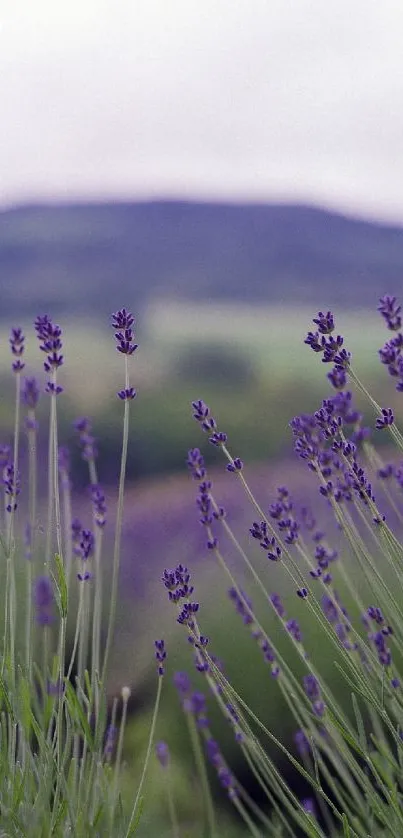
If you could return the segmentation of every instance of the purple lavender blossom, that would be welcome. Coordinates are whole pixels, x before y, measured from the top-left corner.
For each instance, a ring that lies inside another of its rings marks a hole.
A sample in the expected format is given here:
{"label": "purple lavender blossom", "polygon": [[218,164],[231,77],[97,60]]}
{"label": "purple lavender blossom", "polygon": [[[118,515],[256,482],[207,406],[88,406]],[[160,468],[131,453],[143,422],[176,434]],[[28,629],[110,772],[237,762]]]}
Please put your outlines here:
{"label": "purple lavender blossom", "polygon": [[237,457],[233,459],[233,461],[226,466],[227,471],[234,473],[243,469],[243,464],[242,460],[238,457]]}
{"label": "purple lavender blossom", "polygon": [[115,331],[115,338],[117,342],[117,350],[121,353],[127,355],[132,355],[138,347],[134,342],[134,332],[133,330],[134,318],[132,314],[124,308],[112,315],[112,328],[119,331]]}
{"label": "purple lavender blossom", "polygon": [[40,344],[40,350],[46,354],[46,359],[44,363],[44,370],[49,373],[53,370],[58,369],[63,363],[63,355],[61,355],[62,343],[61,338],[62,332],[59,324],[53,324],[47,315],[36,318],[35,327]]}
{"label": "purple lavender blossom", "polygon": [[204,459],[199,449],[195,448],[189,450],[187,460],[187,465],[190,471],[191,475],[194,480],[200,481],[204,479],[206,474]]}
{"label": "purple lavender blossom", "polygon": [[285,617],[285,609],[278,593],[274,593],[270,595],[270,601],[273,607],[280,618]]}
{"label": "purple lavender blossom", "polygon": [[281,558],[282,552],[281,548],[275,536],[270,535],[267,523],[264,521],[262,522],[253,522],[252,526],[249,530],[252,537],[258,540],[261,548],[267,552],[267,558],[271,561],[277,561]]}
{"label": "purple lavender blossom", "polygon": [[261,631],[256,626],[253,614],[253,606],[251,601],[243,592],[239,593],[233,586],[228,592],[229,597],[235,606],[237,612],[241,617],[244,624],[250,627],[252,636],[259,646],[266,662],[272,664],[271,672],[274,677],[278,677],[280,670],[276,663],[275,654],[273,648],[267,639],[263,635]]}
{"label": "purple lavender blossom", "polygon": [[166,769],[168,767],[170,760],[170,754],[168,744],[164,741],[160,741],[156,743],[155,750],[156,756],[162,768]]}
{"label": "purple lavender blossom", "polygon": [[378,310],[386,321],[387,328],[392,331],[396,331],[400,330],[402,325],[401,312],[401,306],[398,304],[395,296],[385,295],[379,299]]}
{"label": "purple lavender blossom", "polygon": [[233,586],[228,592],[229,597],[235,606],[237,613],[241,616],[242,620],[245,625],[253,625],[254,621],[253,614],[253,608],[251,600],[241,591],[241,596]]}
{"label": "purple lavender blossom", "polygon": [[333,336],[335,326],[333,314],[329,310],[326,314],[319,312],[313,320],[318,330],[314,332],[310,331],[305,339],[304,343],[309,346],[314,352],[323,354],[322,363],[333,363],[334,367],[328,377],[333,386],[337,389],[341,389],[345,386],[346,380],[346,374],[349,369],[351,361],[351,353],[343,347],[344,339],[341,335]]}
{"label": "purple lavender blossom", "polygon": [[[387,638],[393,634],[393,630],[391,626],[387,624],[384,616],[381,610],[378,606],[370,606],[362,617],[362,621],[367,631],[368,638],[375,648],[381,666],[387,668],[392,664],[392,655],[390,649],[387,644]],[[371,623],[375,623],[375,631],[372,630]]]}
{"label": "purple lavender blossom", "polygon": [[193,416],[199,423],[204,432],[210,433],[209,440],[210,443],[218,447],[225,445],[227,438],[227,433],[218,430],[216,420],[211,415],[210,410],[206,403],[201,399],[192,402]]}
{"label": "purple lavender blossom", "polygon": [[199,491],[196,499],[196,503],[200,515],[199,520],[202,525],[208,527],[208,532],[207,549],[216,549],[218,546],[218,538],[212,534],[211,527],[214,520],[222,520],[225,516],[225,509],[222,507],[217,508],[211,497],[211,481],[207,480],[207,476],[204,459],[197,447],[188,452],[187,464],[193,479],[199,481]]}
{"label": "purple lavender blossom", "polygon": [[269,508],[269,514],[276,522],[286,544],[290,545],[294,544],[298,540],[299,530],[299,525],[292,513],[293,505],[287,487],[279,487],[277,491],[277,500]]}
{"label": "purple lavender blossom", "polygon": [[13,463],[8,462],[3,469],[3,482],[5,494],[8,499],[6,505],[6,511],[9,513],[15,512],[17,508],[17,499],[20,493],[20,481],[19,474],[15,470]]}
{"label": "purple lavender blossom", "polygon": [[30,378],[25,378],[23,384],[22,390],[21,397],[23,403],[28,409],[28,411],[33,412],[36,408],[38,404],[40,392],[35,376]]}
{"label": "purple lavender blossom", "polygon": [[183,671],[178,671],[174,673],[173,680],[175,686],[182,700],[183,701],[189,693],[191,689],[191,684],[190,679],[187,673]]}
{"label": "purple lavender blossom", "polygon": [[87,529],[81,528],[81,524],[78,519],[74,519],[72,523],[72,536],[73,552],[83,563],[83,570],[77,573],[77,577],[80,582],[86,582],[93,578],[92,572],[85,567],[86,562],[92,557],[94,553],[95,541],[93,533]]}
{"label": "purple lavender blossom", "polygon": [[116,742],[118,733],[118,729],[114,725],[110,724],[107,728],[106,732],[104,748],[104,757],[110,757],[113,752]]}
{"label": "purple lavender blossom", "polygon": [[170,601],[178,603],[180,599],[190,597],[194,589],[192,585],[190,585],[190,574],[187,568],[180,564],[173,570],[164,570],[162,581],[167,590]]}
{"label": "purple lavender blossom", "polygon": [[329,310],[325,315],[322,311],[318,313],[317,318],[313,318],[313,322],[317,325],[319,333],[325,335],[331,334],[334,330],[335,326],[333,314]]}
{"label": "purple lavender blossom", "polygon": [[70,470],[70,454],[69,449],[65,446],[60,446],[58,450],[58,467],[61,474],[68,474]]}
{"label": "purple lavender blossom", "polygon": [[301,803],[302,807],[307,814],[316,817],[316,809],[315,802],[313,798],[309,797],[302,800],[301,799]]}
{"label": "purple lavender blossom", "polygon": [[165,671],[164,666],[164,662],[166,659],[165,641],[161,639],[162,640],[156,640],[154,644],[155,646],[155,657],[158,664],[158,672],[159,676],[163,676]]}
{"label": "purple lavender blossom", "polygon": [[309,755],[311,751],[311,746],[309,741],[305,733],[302,729],[296,731],[294,736],[294,740],[298,753],[300,757],[305,757]]}
{"label": "purple lavender blossom", "polygon": [[71,529],[73,552],[75,556],[81,556],[80,549],[80,542],[81,538],[82,526],[80,519],[76,517],[72,519]]}
{"label": "purple lavender blossom", "polygon": [[5,444],[0,444],[0,470],[3,471],[10,461],[11,449],[9,445]]}
{"label": "purple lavender blossom", "polygon": [[290,618],[285,624],[286,629],[293,638],[298,643],[302,642],[302,635],[299,623],[295,618]]}
{"label": "purple lavender blossom", "polygon": [[78,432],[80,443],[82,447],[82,459],[87,462],[90,462],[95,460],[98,454],[95,438],[92,433],[92,425],[91,420],[87,417],[80,417],[73,422],[74,429]]}
{"label": "purple lavender blossom", "polygon": [[9,341],[12,354],[17,359],[12,363],[12,368],[15,373],[20,373],[24,369],[25,365],[21,360],[24,353],[24,348],[25,338],[22,332],[22,329],[18,327],[19,328],[12,328],[10,337]]}
{"label": "purple lavender blossom", "polygon": [[401,311],[401,307],[397,302],[396,297],[386,295],[380,299],[380,303],[378,309],[385,320],[389,330],[395,332],[395,336],[386,342],[379,352],[380,362],[387,367],[389,373],[392,377],[397,379],[396,388],[397,392],[403,392],[403,357],[402,353],[403,345],[403,335],[401,331],[402,324]]}
{"label": "purple lavender blossom", "polygon": [[34,580],[33,587],[33,598],[36,620],[39,625],[44,627],[52,624],[55,620],[54,611],[54,595],[52,582],[49,576],[45,575],[40,575]]}
{"label": "purple lavender blossom", "polygon": [[80,556],[83,561],[87,561],[91,557],[93,556],[94,551],[95,541],[93,533],[90,530],[84,529],[81,532],[81,537],[79,545],[80,552]]}
{"label": "purple lavender blossom", "polygon": [[230,771],[222,755],[217,741],[211,737],[205,741],[206,754],[210,762],[214,767],[221,785],[226,789],[229,797],[235,797],[237,794],[235,778]]}
{"label": "purple lavender blossom", "polygon": [[46,689],[47,695],[54,697],[58,697],[65,692],[65,685],[59,676],[55,681],[50,681],[48,678]]}
{"label": "purple lavender blossom", "polygon": [[318,717],[322,717],[325,712],[325,706],[322,700],[319,683],[313,674],[309,673],[308,675],[304,676],[303,681],[304,690],[308,698],[311,702],[313,711]]}
{"label": "purple lavender blossom", "polygon": [[133,387],[129,387],[118,391],[117,396],[123,401],[128,401],[133,400],[136,396],[136,391]]}
{"label": "purple lavender blossom", "polygon": [[381,412],[382,416],[376,419],[375,427],[379,430],[386,428],[390,426],[394,423],[394,416],[393,412],[391,408],[382,408]]}
{"label": "purple lavender blossom", "polygon": [[102,489],[99,485],[91,485],[90,490],[95,524],[100,529],[104,528],[106,523],[106,502],[105,495]]}

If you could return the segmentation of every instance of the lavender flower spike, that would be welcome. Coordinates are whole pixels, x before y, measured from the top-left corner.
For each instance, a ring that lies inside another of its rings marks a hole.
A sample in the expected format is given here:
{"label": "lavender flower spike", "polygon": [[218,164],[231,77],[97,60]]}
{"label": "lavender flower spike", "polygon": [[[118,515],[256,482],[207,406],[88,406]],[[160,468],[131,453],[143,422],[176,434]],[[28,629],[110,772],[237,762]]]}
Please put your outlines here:
{"label": "lavender flower spike", "polygon": [[385,319],[388,329],[392,331],[396,331],[400,330],[402,325],[401,310],[401,306],[398,304],[395,296],[385,295],[379,299],[379,303],[378,310]]}
{"label": "lavender flower spike", "polygon": [[115,332],[115,336],[117,343],[117,351],[126,355],[132,355],[138,347],[138,345],[134,343],[134,334],[133,330],[134,318],[132,314],[124,308],[123,308],[112,315],[112,327],[118,331]]}
{"label": "lavender flower spike", "polygon": [[158,663],[158,675],[163,676],[165,671],[164,666],[164,662],[166,658],[165,642],[162,638],[161,640],[155,640],[155,657]]}
{"label": "lavender flower spike", "polygon": [[33,597],[37,623],[41,626],[47,626],[54,622],[54,596],[52,582],[49,576],[45,575],[41,575],[35,579],[33,589]]}
{"label": "lavender flower spike", "polygon": [[155,745],[155,750],[157,758],[160,764],[163,768],[167,768],[169,764],[170,758],[170,754],[168,744],[164,741],[160,741]]}
{"label": "lavender flower spike", "polygon": [[25,338],[22,332],[22,328],[12,328],[10,337],[9,341],[12,354],[17,359],[12,363],[12,368],[15,373],[20,373],[24,369],[25,365],[21,359],[23,355],[24,351],[24,346]]}

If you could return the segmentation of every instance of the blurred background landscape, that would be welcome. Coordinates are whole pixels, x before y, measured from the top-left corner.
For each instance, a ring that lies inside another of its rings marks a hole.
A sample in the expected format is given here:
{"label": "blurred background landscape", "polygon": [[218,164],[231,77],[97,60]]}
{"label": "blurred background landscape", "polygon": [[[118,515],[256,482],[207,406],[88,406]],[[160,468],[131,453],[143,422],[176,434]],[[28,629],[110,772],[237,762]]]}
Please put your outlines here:
{"label": "blurred background landscape", "polygon": [[[299,499],[316,501],[315,486],[293,457],[289,420],[296,414],[314,409],[328,393],[324,367],[302,342],[316,311],[331,308],[362,378],[380,402],[401,411],[398,399],[378,361],[377,351],[386,338],[376,307],[381,294],[403,295],[403,160],[401,8],[389,0],[381,4],[280,0],[195,3],[183,0],[114,3],[110,0],[72,0],[65,9],[46,0],[31,3],[6,3],[0,12],[2,130],[0,144],[0,443],[10,442],[13,410],[8,335],[10,327],[22,325],[27,333],[27,375],[37,373],[42,366],[31,325],[37,314],[48,314],[63,326],[65,358],[60,437],[71,449],[77,509],[85,509],[87,476],[72,425],[77,416],[90,415],[99,449],[99,472],[109,497],[112,520],[120,457],[121,411],[115,392],[123,385],[123,373],[110,326],[110,314],[124,305],[135,313],[139,346],[130,369],[138,395],[132,409],[120,609],[111,690],[126,681],[135,687],[133,720],[147,713],[149,684],[153,682],[152,638],[166,634],[170,652],[170,673],[187,662],[186,651],[159,581],[162,570],[180,560],[192,567],[200,599],[204,596],[206,627],[231,672],[245,677],[262,715],[267,713],[266,697],[256,688],[262,675],[229,609],[216,607],[225,597],[226,586],[205,549],[185,463],[188,447],[202,446],[214,480],[244,543],[253,517],[214,448],[208,447],[191,415],[190,400],[203,397],[229,436],[231,451],[242,458],[264,506],[272,501],[276,486],[287,482]],[[42,453],[46,455],[46,397],[41,398]],[[140,747],[145,728],[133,721],[133,749]],[[232,629],[239,632],[239,648],[233,649]],[[176,699],[170,686],[167,700],[172,711]],[[174,733],[181,742],[180,715]],[[171,746],[183,755],[186,743]]]}

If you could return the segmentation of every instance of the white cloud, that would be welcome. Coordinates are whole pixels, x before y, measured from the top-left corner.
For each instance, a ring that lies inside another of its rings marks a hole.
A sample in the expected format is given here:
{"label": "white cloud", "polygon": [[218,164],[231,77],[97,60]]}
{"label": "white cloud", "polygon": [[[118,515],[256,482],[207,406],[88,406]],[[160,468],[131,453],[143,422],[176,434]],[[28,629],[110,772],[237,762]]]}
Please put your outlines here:
{"label": "white cloud", "polygon": [[0,200],[4,202],[42,197],[134,197],[159,194],[250,199],[290,199],[315,200],[403,219],[403,55],[401,47],[403,8],[399,0],[266,0],[137,0],[70,0],[66,5],[43,0],[7,0],[0,33]]}

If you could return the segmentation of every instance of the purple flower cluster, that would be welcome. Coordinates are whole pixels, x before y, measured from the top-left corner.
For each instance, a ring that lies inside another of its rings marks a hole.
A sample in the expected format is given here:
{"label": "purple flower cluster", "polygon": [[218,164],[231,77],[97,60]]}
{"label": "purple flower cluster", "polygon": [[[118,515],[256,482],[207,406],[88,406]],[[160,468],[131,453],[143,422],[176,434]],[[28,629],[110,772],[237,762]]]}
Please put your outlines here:
{"label": "purple flower cluster", "polygon": [[235,607],[237,612],[241,617],[245,625],[251,628],[252,637],[256,640],[263,654],[265,662],[271,665],[271,673],[273,677],[277,678],[279,674],[280,670],[276,662],[275,652],[269,642],[257,626],[254,619],[252,602],[242,591],[240,595],[236,589],[233,587],[229,589],[228,594]]}
{"label": "purple flower cluster", "polygon": [[[204,736],[205,747],[207,756],[210,762],[214,767],[221,785],[226,789],[229,796],[234,797],[236,793],[235,780],[228,767],[221,753],[218,743],[212,736],[210,731],[206,700],[204,693],[197,691],[192,691],[191,682],[186,672],[176,672],[174,676],[174,683],[179,695],[182,707],[185,712],[193,715],[197,726]],[[233,708],[227,705],[227,710],[235,725],[237,724],[237,715]]]}
{"label": "purple flower cluster", "polygon": [[210,443],[216,446],[220,446],[225,444],[227,440],[227,433],[218,430],[216,421],[213,416],[211,416],[210,410],[206,403],[200,399],[192,402],[193,417],[201,426],[202,430],[210,434],[209,439]]}
{"label": "purple flower cluster", "polygon": [[384,429],[390,426],[394,423],[394,416],[393,412],[391,408],[382,408],[381,413],[381,417],[377,418],[375,426],[378,430]]}
{"label": "purple flower cluster", "polygon": [[289,545],[295,544],[298,539],[299,529],[299,525],[293,514],[293,504],[288,491],[287,487],[278,487],[277,492],[277,498],[276,502],[270,505],[269,510],[270,517],[275,520],[279,529],[283,536],[285,543]]}
{"label": "purple flower cluster", "polygon": [[211,491],[212,486],[211,481],[207,480],[207,475],[203,456],[201,454],[199,449],[195,448],[188,452],[187,464],[193,479],[199,482],[199,491],[196,499],[196,503],[199,513],[199,520],[202,525],[208,528],[208,534],[207,545],[208,549],[214,549],[218,547],[218,540],[211,531],[211,526],[213,522],[225,518],[225,510],[222,506],[218,507],[212,502]]}
{"label": "purple flower cluster", "polygon": [[316,352],[323,353],[322,362],[334,364],[332,371],[328,374],[328,378],[335,389],[344,389],[347,379],[347,373],[350,367],[351,355],[343,346],[344,342],[344,338],[339,335],[334,338],[333,334],[335,326],[333,314],[329,310],[327,313],[319,312],[313,322],[317,326],[317,330],[308,332],[307,336],[304,342]]}
{"label": "purple flower cluster", "polygon": [[[133,342],[134,338],[132,327],[134,320],[133,316],[124,309],[113,315],[113,327],[120,330],[114,334],[117,341],[117,350],[127,356],[131,355],[139,346]],[[136,396],[136,391],[133,386],[128,386],[118,391],[117,396],[123,401],[128,401],[133,400]]]}
{"label": "purple flower cluster", "polygon": [[200,633],[196,621],[195,616],[199,610],[199,603],[190,599],[194,589],[190,582],[190,574],[187,568],[180,564],[174,570],[164,570],[162,581],[167,590],[170,601],[176,604],[180,609],[177,621],[180,625],[184,625],[187,629],[188,633],[188,640],[195,650],[195,665],[197,670],[201,672],[209,672],[210,666],[205,650],[208,644],[208,638]]}
{"label": "purple flower cluster", "polygon": [[[61,337],[62,333],[60,326],[52,323],[52,320],[46,315],[36,317],[35,324],[35,328],[40,345],[40,350],[45,353],[46,357],[44,364],[44,370],[48,373],[55,373],[59,367],[63,364],[62,345]],[[48,381],[46,391],[56,396],[62,392],[62,388],[53,381]]]}
{"label": "purple flower cluster", "polygon": [[6,499],[6,511],[9,513],[13,513],[17,508],[17,499],[20,493],[20,480],[18,472],[15,471],[14,464],[8,461],[3,468],[3,482]]}
{"label": "purple flower cluster", "polygon": [[117,740],[118,730],[115,725],[110,724],[107,728],[105,737],[104,752],[104,756],[107,758],[111,756],[113,752]]}
{"label": "purple flower cluster", "polygon": [[168,767],[170,760],[170,754],[168,745],[165,741],[161,741],[157,742],[155,748],[156,755],[159,762],[162,768],[166,769]]}
{"label": "purple flower cluster", "polygon": [[24,369],[25,365],[21,359],[22,359],[24,352],[24,347],[25,339],[21,328],[12,328],[9,340],[12,355],[17,359],[12,364],[12,368],[15,373],[20,373]]}
{"label": "purple flower cluster", "polygon": [[[322,407],[312,415],[304,415],[296,417],[290,423],[295,440],[295,451],[302,459],[306,460],[310,469],[320,474],[323,479],[320,491],[325,498],[333,497],[338,503],[352,500],[354,494],[367,505],[369,500],[375,501],[371,484],[357,459],[357,442],[366,437],[365,429],[359,427],[362,417],[360,413],[352,408],[351,392],[342,392],[322,402]],[[351,438],[346,440],[351,424],[354,429]]]}
{"label": "purple flower cluster", "polygon": [[[115,330],[115,338],[117,342],[117,351],[127,356],[132,355],[138,347],[134,342],[135,338],[133,329],[134,321],[134,316],[124,308],[112,315],[112,326]],[[129,385],[117,392],[118,397],[123,401],[128,401],[133,400],[136,396],[136,390]]]}
{"label": "purple flower cluster", "polygon": [[380,298],[378,310],[386,322],[387,328],[395,333],[394,337],[385,342],[384,346],[379,351],[379,355],[381,363],[386,366],[390,375],[394,378],[398,379],[396,386],[397,392],[403,392],[403,334],[401,330],[402,324],[401,311],[401,307],[394,296],[386,295]]}
{"label": "purple flower cluster", "polygon": [[40,392],[37,381],[35,377],[25,378],[22,390],[22,400],[26,407],[31,410],[35,410],[37,406],[39,399]]}
{"label": "purple flower cluster", "polygon": [[368,638],[375,648],[379,662],[383,667],[388,668],[392,662],[392,657],[390,649],[387,644],[387,638],[393,634],[391,626],[387,624],[383,614],[380,608],[376,606],[370,606],[362,617],[362,621],[367,631]]}
{"label": "purple flower cluster", "polygon": [[87,417],[81,417],[74,421],[74,429],[79,433],[79,440],[82,447],[82,459],[87,462],[91,462],[95,460],[98,454],[95,437],[93,436],[91,420]]}
{"label": "purple flower cluster", "polygon": [[164,663],[166,659],[165,643],[163,639],[159,640],[155,640],[154,647],[155,645],[155,656],[158,666],[158,675],[163,676],[165,671],[164,667]]}
{"label": "purple flower cluster", "polygon": [[400,490],[403,490],[403,461],[397,465],[390,463],[384,465],[378,470],[377,475],[380,479],[384,481],[394,478]]}
{"label": "purple flower cluster", "polygon": [[192,691],[192,685],[189,677],[187,673],[182,671],[178,671],[174,673],[173,681],[178,693],[184,712],[189,713],[195,716],[196,722],[199,728],[203,728],[208,726],[207,712],[206,705],[206,700],[204,694],[198,691]]}
{"label": "purple flower cluster", "polygon": [[55,617],[54,612],[54,595],[52,581],[50,577],[46,575],[40,575],[34,580],[33,587],[33,600],[35,611],[36,622],[43,627],[51,625],[54,621]]}
{"label": "purple flower cluster", "polygon": [[305,692],[312,705],[313,712],[319,717],[322,717],[325,712],[325,706],[321,696],[319,682],[313,674],[310,673],[303,677],[303,684]]}
{"label": "purple flower cluster", "polygon": [[60,480],[63,491],[69,491],[71,487],[70,478],[69,476],[70,472],[70,456],[69,449],[65,446],[60,446],[58,450],[58,468],[60,476]]}
{"label": "purple flower cluster", "polygon": [[294,618],[287,619],[284,605],[279,594],[275,593],[270,595],[269,600],[271,605],[281,620],[284,627],[290,636],[298,643],[302,643],[302,633],[298,621]]}
{"label": "purple flower cluster", "polygon": [[106,502],[105,495],[102,489],[99,485],[91,485],[90,489],[95,525],[101,529],[105,527],[106,521]]}
{"label": "purple flower cluster", "polygon": [[352,651],[358,649],[357,642],[353,642],[348,638],[351,631],[351,623],[346,609],[341,603],[336,591],[332,591],[333,597],[326,594],[322,595],[322,609],[326,618],[334,627],[335,632],[339,640],[347,651]]}
{"label": "purple flower cluster", "polygon": [[74,518],[72,522],[72,538],[73,554],[84,563],[84,570],[77,573],[77,577],[82,583],[92,578],[92,573],[85,567],[85,563],[92,557],[94,553],[95,541],[93,533],[90,530],[83,528],[79,519]]}
{"label": "purple flower cluster", "polygon": [[40,391],[35,377],[31,378],[25,378],[23,384],[21,395],[22,402],[28,410],[28,416],[26,417],[25,424],[27,431],[37,431],[38,425],[34,415],[39,399]]}
{"label": "purple flower cluster", "polygon": [[229,798],[232,799],[237,796],[236,781],[221,753],[219,746],[216,740],[212,737],[206,740],[205,745],[206,752],[208,759],[215,769],[219,781],[223,788],[226,789]]}
{"label": "purple flower cluster", "polygon": [[134,332],[133,330],[134,320],[132,313],[123,308],[112,315],[112,329],[117,330],[115,333],[115,338],[117,342],[117,349],[120,353],[131,356],[138,347],[134,342]]}
{"label": "purple flower cluster", "polygon": [[388,329],[392,331],[398,331],[402,328],[401,306],[399,305],[395,296],[385,295],[380,298],[377,310],[381,313],[386,322]]}
{"label": "purple flower cluster", "polygon": [[[210,443],[217,447],[225,446],[227,439],[227,434],[219,430],[215,419],[211,414],[210,409],[204,401],[200,399],[192,402],[193,416],[200,425],[203,431],[210,434],[209,439]],[[242,471],[243,467],[243,462],[239,457],[231,458],[226,467],[227,471],[234,473]]]}
{"label": "purple flower cluster", "polygon": [[258,541],[261,548],[266,551],[267,557],[270,561],[278,561],[281,557],[282,551],[275,536],[270,534],[270,530],[266,522],[262,521],[261,523],[253,522],[252,526],[249,530],[252,537]]}
{"label": "purple flower cluster", "polygon": [[298,729],[294,736],[294,740],[299,756],[303,758],[309,755],[311,751],[311,746],[309,741],[303,729]]}
{"label": "purple flower cluster", "polygon": [[199,648],[207,645],[207,638],[199,635],[195,621],[193,616],[199,611],[199,603],[189,600],[194,590],[193,585],[190,584],[190,574],[187,568],[180,564],[174,569],[170,570],[165,569],[161,580],[168,591],[169,600],[178,605],[183,600],[177,622],[182,625],[186,626],[189,632],[189,640]]}

